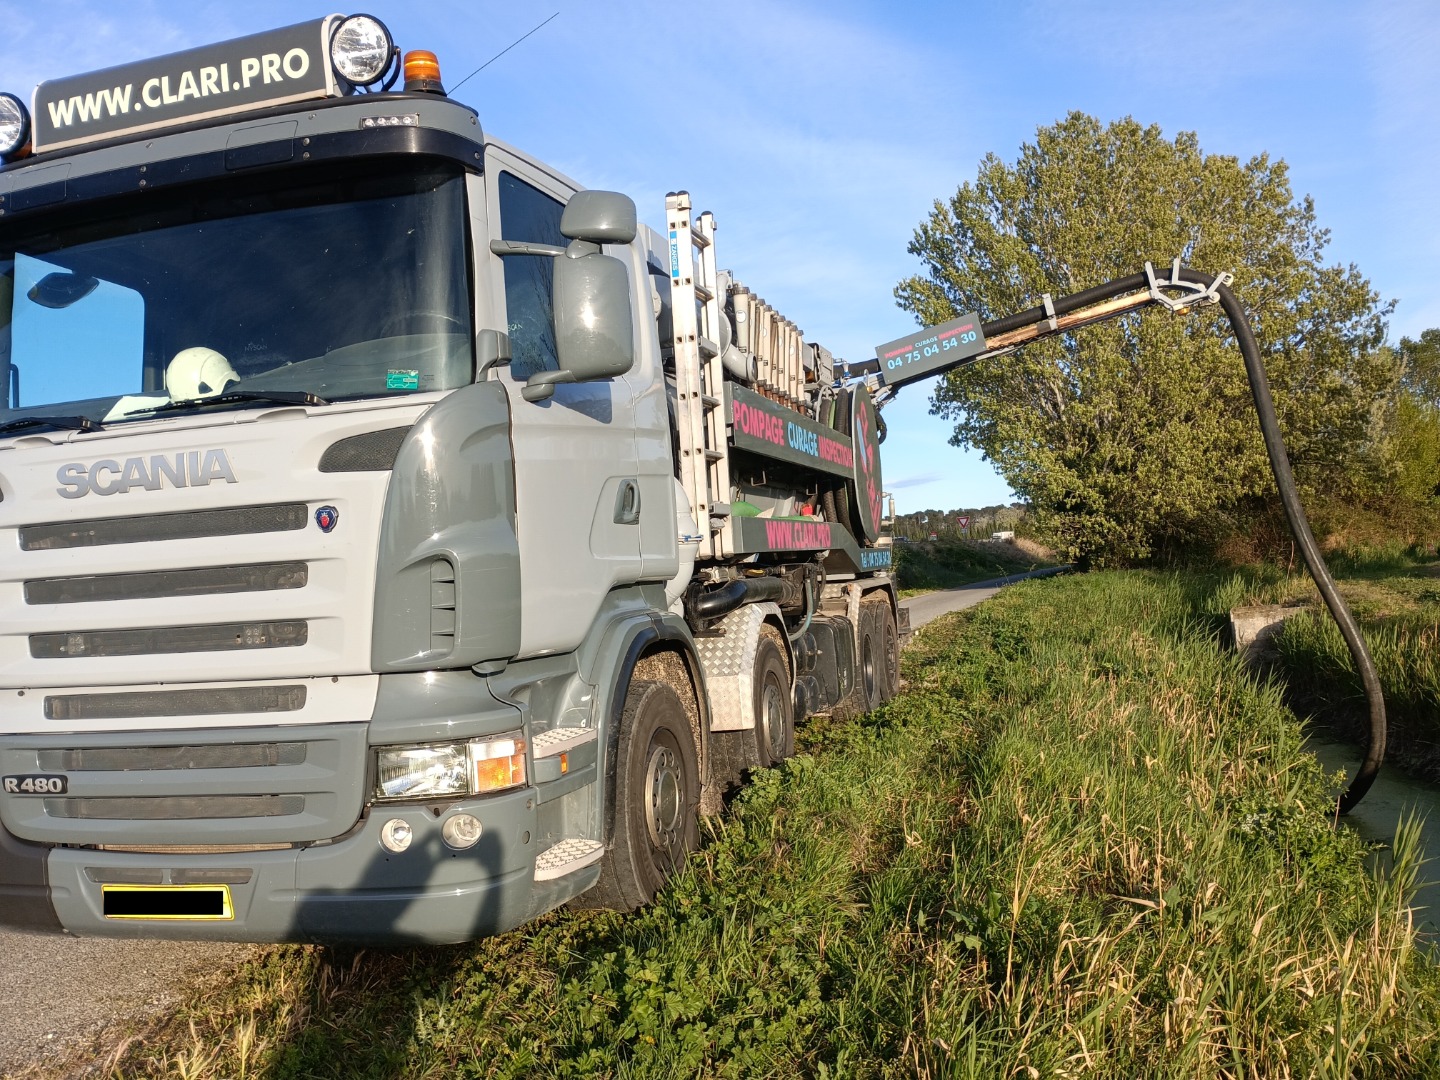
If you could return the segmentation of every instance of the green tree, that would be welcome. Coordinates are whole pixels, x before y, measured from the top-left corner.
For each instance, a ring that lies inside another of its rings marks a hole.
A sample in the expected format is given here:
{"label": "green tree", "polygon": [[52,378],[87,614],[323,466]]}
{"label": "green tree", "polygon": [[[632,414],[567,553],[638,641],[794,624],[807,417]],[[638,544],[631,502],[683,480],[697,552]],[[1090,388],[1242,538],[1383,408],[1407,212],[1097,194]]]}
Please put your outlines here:
{"label": "green tree", "polygon": [[1440,493],[1440,328],[1423,331],[1419,341],[1403,337],[1397,350],[1401,367],[1400,391],[1396,396],[1390,425],[1391,451],[1396,473],[1395,490],[1401,497],[1420,504],[1431,504]]}
{"label": "green tree", "polygon": [[[1063,295],[1139,271],[1147,258],[1162,269],[1177,255],[1196,270],[1234,273],[1236,291],[1251,312],[1296,472],[1302,481],[1333,491],[1376,485],[1384,469],[1381,433],[1398,374],[1396,360],[1382,346],[1389,311],[1356,267],[1325,266],[1321,257],[1329,235],[1317,225],[1312,199],[1292,197],[1285,162],[1261,155],[1242,165],[1233,157],[1202,153],[1195,133],[1181,133],[1172,141],[1128,118],[1108,125],[1074,112],[1027,143],[1013,165],[987,155],[974,183],[964,183],[948,202],[938,201],[909,246],[927,270],[896,287],[898,303],[928,325],[974,309],[990,320],[1036,305],[1044,293]],[[1219,308],[1203,308],[1181,319],[1153,309],[1028,347],[1015,354],[950,373],[936,387],[931,411],[956,422],[952,443],[979,448],[1035,512],[1036,520],[1069,555],[1100,564],[1141,560],[1160,548],[1232,526],[1247,501],[1273,491],[1243,366]]]}
{"label": "green tree", "polygon": [[1402,337],[1398,350],[1402,366],[1401,385],[1408,392],[1414,395],[1420,403],[1435,408],[1440,408],[1440,327],[1424,330],[1418,341]]}

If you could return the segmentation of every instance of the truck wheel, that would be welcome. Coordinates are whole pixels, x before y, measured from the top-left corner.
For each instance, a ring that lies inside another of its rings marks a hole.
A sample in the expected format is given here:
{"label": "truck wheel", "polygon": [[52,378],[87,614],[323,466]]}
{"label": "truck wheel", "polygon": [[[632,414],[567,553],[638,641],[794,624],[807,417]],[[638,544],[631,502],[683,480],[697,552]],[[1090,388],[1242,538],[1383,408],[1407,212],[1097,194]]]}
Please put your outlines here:
{"label": "truck wheel", "polygon": [[614,775],[615,792],[611,844],[604,857],[600,881],[585,899],[596,906],[630,911],[650,901],[698,843],[697,814],[701,791],[698,759],[688,715],[674,688],[664,682],[636,681],[629,688],[620,725]]}
{"label": "truck wheel", "polygon": [[756,723],[754,734],[758,763],[766,768],[790,757],[794,754],[794,701],[785,654],[775,630],[767,626],[763,631],[757,648],[754,687],[754,712]]}
{"label": "truck wheel", "polygon": [[855,694],[859,699],[862,711],[867,712],[878,707],[886,700],[886,690],[888,686],[887,667],[881,614],[878,604],[864,602],[860,605],[858,635],[858,665]]}
{"label": "truck wheel", "polygon": [[882,683],[882,701],[889,701],[899,692],[899,634],[894,611],[889,602],[883,599],[873,604],[878,622]]}

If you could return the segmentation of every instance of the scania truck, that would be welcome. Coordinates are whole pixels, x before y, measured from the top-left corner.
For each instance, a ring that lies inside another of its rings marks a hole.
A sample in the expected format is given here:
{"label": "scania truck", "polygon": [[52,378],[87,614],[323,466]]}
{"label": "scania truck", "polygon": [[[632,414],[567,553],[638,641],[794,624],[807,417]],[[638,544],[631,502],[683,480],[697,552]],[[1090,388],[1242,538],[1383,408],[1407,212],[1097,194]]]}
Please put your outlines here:
{"label": "scania truck", "polygon": [[485,132],[475,111],[448,97],[433,53],[401,54],[378,19],[335,16],[38,86],[30,100],[0,93],[0,925],[82,935],[322,942],[453,942],[504,931],[569,901],[629,910],[648,901],[697,843],[697,822],[744,773],[792,755],[797,718],[871,709],[896,692],[899,634],[878,453],[881,429],[869,386],[716,263],[714,219],[672,193],[663,230],[645,226],[624,194],[588,190]]}

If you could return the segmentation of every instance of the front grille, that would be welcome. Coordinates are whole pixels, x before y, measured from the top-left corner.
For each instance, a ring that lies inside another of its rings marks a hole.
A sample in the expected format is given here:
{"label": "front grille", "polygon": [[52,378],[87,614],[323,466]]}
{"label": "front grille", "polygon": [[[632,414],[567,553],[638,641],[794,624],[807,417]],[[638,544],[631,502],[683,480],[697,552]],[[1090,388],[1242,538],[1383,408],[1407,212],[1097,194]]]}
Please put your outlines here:
{"label": "front grille", "polygon": [[229,745],[132,747],[97,747],[78,749],[41,751],[39,759],[42,770],[61,772],[121,772],[187,769],[230,769],[303,764],[308,756],[305,743],[250,743]]}
{"label": "front grille", "polygon": [[302,620],[276,622],[206,625],[82,632],[34,633],[29,639],[31,657],[38,658],[107,657],[280,648],[303,646],[308,639],[308,623]]}
{"label": "front grille", "polygon": [[139,854],[196,855],[227,854],[242,854],[293,849],[294,844],[282,843],[278,844],[198,844],[190,845],[156,844],[135,845],[125,844],[104,844],[94,845],[96,850],[111,852]]}
{"label": "front grille", "polygon": [[70,798],[44,800],[45,811],[50,817],[64,819],[145,821],[293,817],[305,811],[305,796],[296,795]]}
{"label": "front grille", "polygon": [[24,583],[25,602],[30,605],[101,602],[136,599],[148,599],[263,591],[276,591],[302,588],[308,583],[308,565],[302,561],[262,564],[31,580]]}
{"label": "front grille", "polygon": [[91,520],[24,526],[19,531],[21,549],[29,551],[79,548],[119,544],[303,530],[309,519],[307,504],[292,503]]}
{"label": "front grille", "polygon": [[407,426],[380,430],[342,439],[328,447],[322,456],[318,466],[320,473],[332,473],[391,470],[406,437],[411,429]]}
{"label": "front grille", "polygon": [[87,867],[85,871],[88,880],[98,884],[127,884],[158,885],[164,882],[164,870],[157,868]]}
{"label": "front grille", "polygon": [[[246,884],[253,878],[253,870],[246,868],[208,868],[204,869],[169,869],[169,884],[180,885],[213,884]],[[157,868],[86,867],[85,874],[89,880],[98,884],[128,884],[157,885],[165,883],[166,870]]]}
{"label": "front grille", "polygon": [[363,813],[369,752],[365,722],[233,727],[216,720],[213,728],[16,735],[0,735],[0,774],[64,774],[69,780],[68,792],[51,796],[21,797],[0,792],[0,820],[11,834],[31,842],[145,852],[210,853],[279,850],[298,844],[329,840],[347,833]]}
{"label": "front grille", "polygon": [[47,696],[45,700],[45,717],[55,720],[131,719],[148,717],[222,715],[299,711],[304,708],[308,691],[304,684],[293,685],[62,695]]}

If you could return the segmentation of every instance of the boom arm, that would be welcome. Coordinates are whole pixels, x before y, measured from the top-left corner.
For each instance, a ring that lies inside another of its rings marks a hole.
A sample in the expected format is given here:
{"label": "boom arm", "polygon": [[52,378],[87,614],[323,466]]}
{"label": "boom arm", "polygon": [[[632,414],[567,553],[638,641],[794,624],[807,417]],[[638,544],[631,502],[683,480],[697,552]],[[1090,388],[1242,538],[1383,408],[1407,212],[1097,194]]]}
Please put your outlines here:
{"label": "boom arm", "polygon": [[1384,755],[1387,731],[1384,701],[1374,665],[1357,624],[1334,584],[1300,502],[1261,358],[1245,309],[1229,287],[1231,274],[1206,275],[1184,267],[1175,259],[1168,279],[1159,279],[1148,261],[1143,271],[1054,301],[1047,293],[1040,306],[979,326],[979,315],[969,315],[878,348],[876,359],[847,367],[849,377],[874,376],[881,385],[875,403],[882,404],[903,386],[988,358],[1004,355],[1023,345],[1158,303],[1181,315],[1197,304],[1219,303],[1229,318],[1246,366],[1262,434],[1289,526],[1307,567],[1346,642],[1364,686],[1371,720],[1365,759],[1338,802],[1339,813],[1348,813],[1371,787]]}

